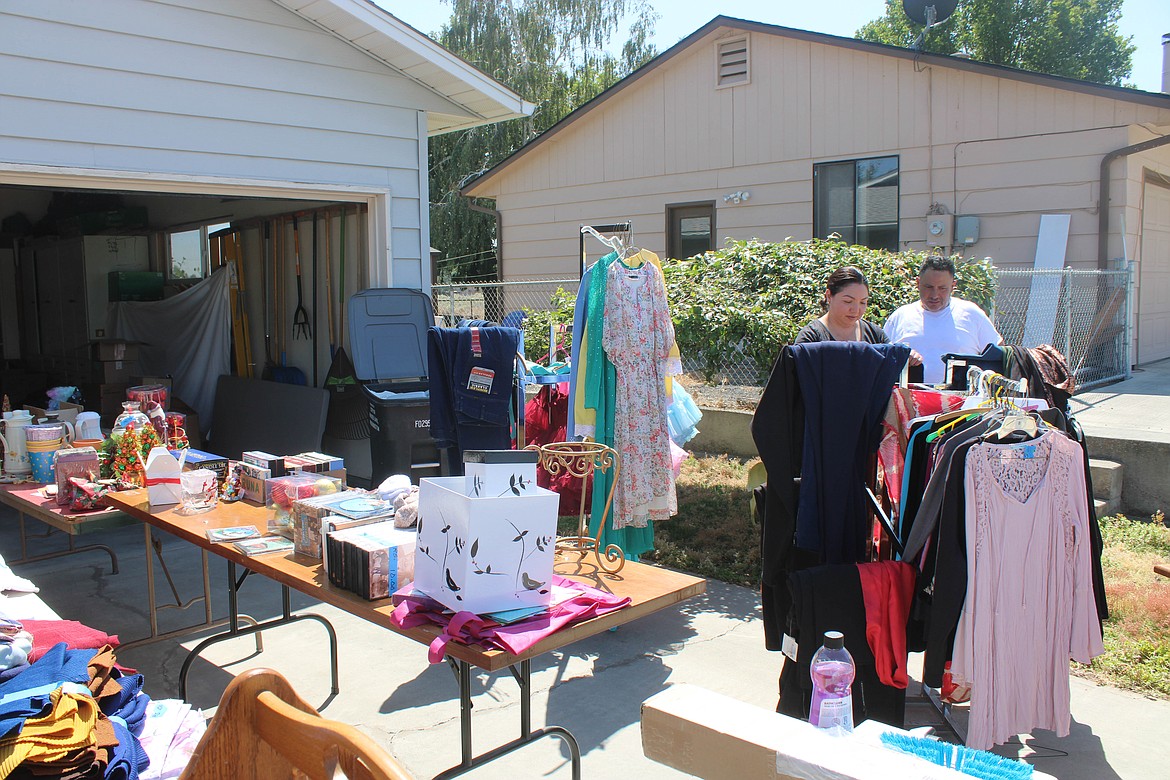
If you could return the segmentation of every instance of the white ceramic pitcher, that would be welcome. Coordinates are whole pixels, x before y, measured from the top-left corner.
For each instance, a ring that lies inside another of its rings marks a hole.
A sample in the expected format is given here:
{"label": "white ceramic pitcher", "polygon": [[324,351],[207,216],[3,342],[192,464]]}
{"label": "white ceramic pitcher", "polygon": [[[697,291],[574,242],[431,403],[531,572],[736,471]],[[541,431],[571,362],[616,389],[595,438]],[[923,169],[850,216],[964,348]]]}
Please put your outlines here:
{"label": "white ceramic pitcher", "polygon": [[18,475],[27,475],[31,473],[31,466],[27,450],[26,433],[27,426],[32,422],[32,415],[27,410],[17,410],[10,412],[4,412],[2,421],[3,431],[0,435],[4,445],[4,454],[3,465],[5,474]]}

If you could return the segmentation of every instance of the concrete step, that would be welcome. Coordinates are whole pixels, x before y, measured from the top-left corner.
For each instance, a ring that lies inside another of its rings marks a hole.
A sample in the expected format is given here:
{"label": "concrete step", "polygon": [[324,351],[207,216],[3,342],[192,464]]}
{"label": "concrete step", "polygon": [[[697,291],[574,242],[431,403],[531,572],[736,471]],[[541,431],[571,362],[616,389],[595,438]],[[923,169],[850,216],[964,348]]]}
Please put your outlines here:
{"label": "concrete step", "polygon": [[1089,462],[1095,497],[1111,503],[1119,503],[1122,495],[1122,481],[1124,473],[1124,468],[1122,464],[1117,462],[1098,458],[1091,458]]}
{"label": "concrete step", "polygon": [[1120,508],[1120,499],[1110,500],[1095,498],[1094,502],[1096,514],[1098,518],[1102,518],[1108,516],[1117,514]]}

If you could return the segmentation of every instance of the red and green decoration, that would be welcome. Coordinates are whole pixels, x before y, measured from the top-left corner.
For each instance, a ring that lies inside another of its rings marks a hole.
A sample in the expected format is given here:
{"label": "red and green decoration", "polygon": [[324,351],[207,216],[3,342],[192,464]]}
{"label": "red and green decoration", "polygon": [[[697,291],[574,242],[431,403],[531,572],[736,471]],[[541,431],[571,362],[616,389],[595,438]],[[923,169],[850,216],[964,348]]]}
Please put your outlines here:
{"label": "red and green decoration", "polygon": [[153,447],[162,446],[162,442],[153,425],[142,425],[140,431],[130,424],[118,439],[108,439],[103,446],[105,461],[109,468],[109,478],[140,487],[144,485],[145,468],[147,456]]}

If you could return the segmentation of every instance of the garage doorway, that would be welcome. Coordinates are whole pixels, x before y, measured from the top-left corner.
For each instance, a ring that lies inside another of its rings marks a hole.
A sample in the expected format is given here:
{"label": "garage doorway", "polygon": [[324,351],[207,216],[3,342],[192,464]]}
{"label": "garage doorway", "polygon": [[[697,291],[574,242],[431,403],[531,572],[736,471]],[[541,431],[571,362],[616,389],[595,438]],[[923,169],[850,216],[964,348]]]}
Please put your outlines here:
{"label": "garage doorway", "polygon": [[1143,205],[1138,274],[1138,291],[1136,364],[1142,365],[1170,357],[1170,183],[1161,177],[1154,178],[1147,174],[1143,186]]}

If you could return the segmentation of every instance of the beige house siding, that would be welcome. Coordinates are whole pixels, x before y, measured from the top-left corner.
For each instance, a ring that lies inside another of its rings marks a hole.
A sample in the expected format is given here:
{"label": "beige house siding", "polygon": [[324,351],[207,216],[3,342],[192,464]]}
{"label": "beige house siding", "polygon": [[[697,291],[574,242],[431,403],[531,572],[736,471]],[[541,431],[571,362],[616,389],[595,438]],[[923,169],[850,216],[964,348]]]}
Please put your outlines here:
{"label": "beige house siding", "polygon": [[[577,274],[578,225],[633,220],[635,242],[663,254],[667,204],[714,200],[717,238],[808,239],[812,232],[812,168],[817,162],[897,154],[900,158],[900,239],[905,248],[925,247],[925,214],[932,203],[981,219],[981,240],[967,252],[1007,266],[1031,263],[1041,213],[1072,213],[1068,258],[1073,266],[1096,267],[1099,164],[1107,152],[1154,136],[1140,125],[1170,125],[1170,109],[938,65],[917,70],[913,60],[756,30],[750,33],[751,82],[743,86],[715,88],[715,41],[744,31],[720,27],[601,102],[468,191],[474,196],[493,197],[503,215],[502,272],[505,278],[565,277]],[[1116,232],[1123,212],[1132,243],[1140,226],[1141,165],[1163,169],[1170,165],[1170,148],[1117,163],[1112,168],[1111,224]],[[739,205],[725,204],[722,197],[742,189],[751,197]],[[1111,241],[1110,256],[1122,255],[1120,237]]]}

